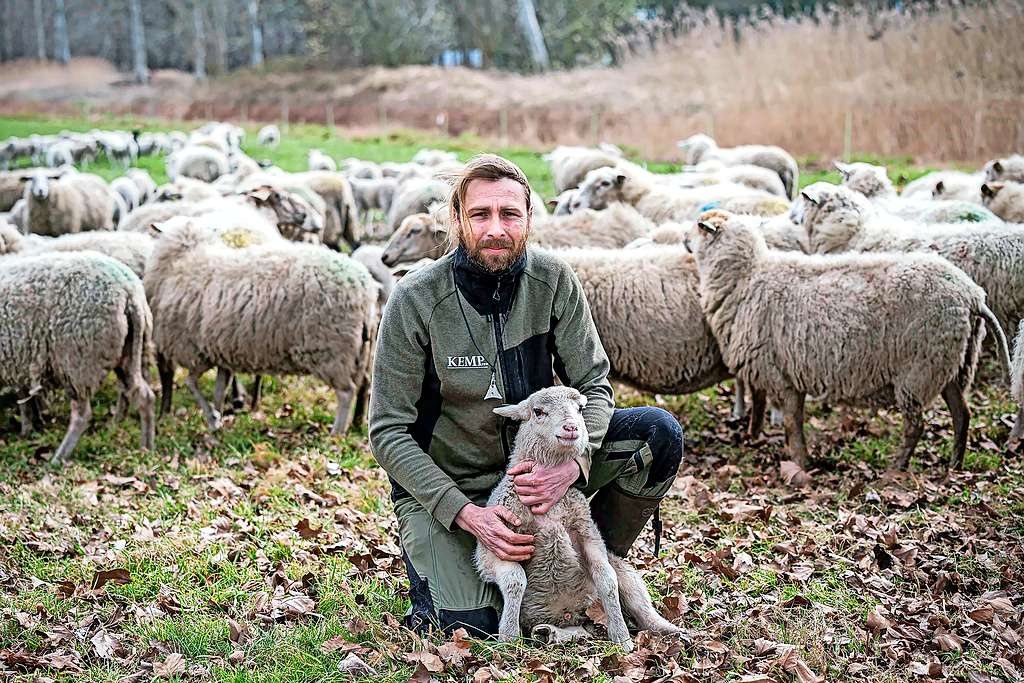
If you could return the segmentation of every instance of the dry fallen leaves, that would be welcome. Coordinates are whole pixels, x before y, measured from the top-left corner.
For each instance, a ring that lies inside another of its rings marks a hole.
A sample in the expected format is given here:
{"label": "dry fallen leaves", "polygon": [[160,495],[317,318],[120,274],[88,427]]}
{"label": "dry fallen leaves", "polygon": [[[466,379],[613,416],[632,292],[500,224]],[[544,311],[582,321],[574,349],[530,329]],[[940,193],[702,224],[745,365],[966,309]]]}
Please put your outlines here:
{"label": "dry fallen leaves", "polygon": [[186,662],[182,654],[176,653],[171,653],[161,662],[154,662],[153,667],[153,675],[159,678],[167,678],[184,673],[186,670]]}

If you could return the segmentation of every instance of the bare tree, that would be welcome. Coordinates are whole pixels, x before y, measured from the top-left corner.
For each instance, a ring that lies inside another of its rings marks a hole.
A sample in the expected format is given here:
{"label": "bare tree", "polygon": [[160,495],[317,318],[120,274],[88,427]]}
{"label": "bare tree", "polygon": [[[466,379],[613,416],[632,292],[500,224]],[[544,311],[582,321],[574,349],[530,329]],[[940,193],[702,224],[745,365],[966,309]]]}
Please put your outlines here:
{"label": "bare tree", "polygon": [[258,0],[248,0],[248,11],[252,40],[251,46],[252,50],[250,65],[256,67],[263,65],[263,41],[262,30],[259,21],[259,4]]}
{"label": "bare tree", "polygon": [[62,64],[67,64],[71,57],[64,0],[55,0],[54,23],[54,55],[56,60]]}
{"label": "bare tree", "polygon": [[46,60],[45,32],[42,0],[34,0],[34,15],[36,30],[36,36],[37,56],[39,60]]}
{"label": "bare tree", "polygon": [[194,73],[197,79],[202,80],[206,78],[206,40],[203,16],[203,8],[200,0],[193,0],[192,8],[194,35],[194,47],[195,51],[194,64]]}
{"label": "bare tree", "polygon": [[148,74],[144,30],[142,15],[141,0],[129,0],[130,19],[134,77],[138,83],[148,83]]}
{"label": "bare tree", "polygon": [[533,0],[518,0],[518,20],[526,39],[534,66],[539,70],[545,70],[549,68],[549,55],[537,17]]}
{"label": "bare tree", "polygon": [[213,20],[213,26],[214,44],[218,69],[220,73],[226,73],[230,68],[228,49],[228,39],[227,30],[228,18],[227,4],[228,0],[212,0]]}

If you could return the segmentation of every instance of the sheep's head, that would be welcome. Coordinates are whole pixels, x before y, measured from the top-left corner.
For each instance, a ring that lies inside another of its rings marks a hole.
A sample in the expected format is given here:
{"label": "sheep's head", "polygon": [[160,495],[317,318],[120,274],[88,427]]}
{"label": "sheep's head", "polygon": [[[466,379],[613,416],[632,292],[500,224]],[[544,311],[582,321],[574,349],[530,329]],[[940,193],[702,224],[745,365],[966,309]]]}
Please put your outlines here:
{"label": "sheep's head", "polygon": [[578,191],[576,188],[564,190],[556,199],[548,200],[548,205],[551,210],[553,215],[569,215],[572,211],[572,203]]}
{"label": "sheep's head", "polygon": [[536,392],[516,405],[503,406],[493,409],[496,414],[522,423],[516,438],[516,460],[529,459],[544,465],[553,465],[568,461],[583,453],[590,437],[581,411],[588,401],[577,389],[563,386],[554,386]]}
{"label": "sheep's head", "polygon": [[841,175],[843,185],[862,194],[867,197],[889,197],[896,195],[895,189],[887,174],[885,167],[859,162],[844,164],[837,161],[834,165]]}
{"label": "sheep's head", "polygon": [[620,169],[609,167],[603,167],[589,171],[570,202],[570,212],[575,212],[581,209],[588,208],[599,210],[606,209],[610,204],[623,200],[622,189],[627,179]]}
{"label": "sheep's head", "polygon": [[20,234],[16,228],[12,225],[7,224],[3,219],[0,219],[0,256],[20,251],[22,246],[22,239]]}
{"label": "sheep's head", "polygon": [[677,142],[677,146],[681,151],[684,163],[688,165],[695,165],[701,162],[707,152],[716,148],[717,146],[713,138],[704,134],[697,134]]}
{"label": "sheep's head", "polygon": [[63,170],[54,171],[51,169],[38,169],[29,175],[21,177],[21,180],[28,183],[26,190],[36,201],[44,201],[49,197],[51,181],[57,180],[64,174]]}
{"label": "sheep's head", "polygon": [[706,246],[718,238],[734,216],[731,212],[720,209],[712,209],[703,212],[684,236],[683,244],[690,253],[697,254],[702,253]]}
{"label": "sheep's head", "polygon": [[448,239],[447,227],[429,213],[418,213],[406,217],[389,241],[381,257],[382,262],[389,268],[405,263],[413,262],[425,258],[438,258],[444,254],[447,247]]}
{"label": "sheep's head", "polygon": [[989,161],[985,166],[985,180],[990,182],[995,181],[1005,181],[1024,182],[1024,156],[1018,154],[1008,157]]}
{"label": "sheep's head", "polygon": [[300,241],[304,239],[307,233],[320,234],[324,226],[324,220],[300,195],[265,185],[253,189],[246,193],[246,197],[258,208],[268,208],[274,212],[277,226],[282,235],[289,239]]}
{"label": "sheep's head", "polygon": [[845,187],[823,182],[818,182],[805,187],[794,201],[790,210],[790,219],[793,223],[803,226],[807,234],[811,253],[820,253],[838,250],[845,250],[846,243],[859,231],[874,212],[872,205],[864,196]]}

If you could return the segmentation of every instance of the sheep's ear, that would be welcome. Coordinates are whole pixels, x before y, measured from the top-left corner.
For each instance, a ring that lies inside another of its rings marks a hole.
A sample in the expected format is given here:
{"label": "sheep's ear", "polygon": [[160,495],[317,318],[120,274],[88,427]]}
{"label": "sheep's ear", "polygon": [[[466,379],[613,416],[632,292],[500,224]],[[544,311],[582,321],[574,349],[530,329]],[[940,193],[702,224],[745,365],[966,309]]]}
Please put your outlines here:
{"label": "sheep's ear", "polygon": [[834,161],[833,165],[836,170],[845,177],[850,174],[850,168],[844,164],[838,161]]}
{"label": "sheep's ear", "polygon": [[806,201],[813,205],[818,206],[819,202],[818,198],[814,196],[811,192],[805,190],[801,192],[801,197]]}
{"label": "sheep's ear", "polygon": [[448,230],[447,226],[442,223],[438,221],[430,221],[430,229],[432,233],[437,234],[447,234]]}
{"label": "sheep's ear", "polygon": [[548,208],[553,209],[557,208],[558,202],[559,201],[556,197],[556,199],[550,199],[545,202],[545,204]]}
{"label": "sheep's ear", "polygon": [[500,416],[519,421],[525,421],[529,419],[530,412],[527,399],[517,404],[501,406],[493,409],[494,413]]}
{"label": "sheep's ear", "polygon": [[945,186],[944,181],[940,180],[936,184],[934,188],[934,193],[942,194],[945,190]]}
{"label": "sheep's ear", "polygon": [[981,187],[981,192],[983,196],[988,198],[995,197],[1003,187],[1003,183],[984,183]]}
{"label": "sheep's ear", "polygon": [[581,393],[578,399],[581,408],[585,407],[586,406],[588,401],[587,396]]}
{"label": "sheep's ear", "polygon": [[617,174],[614,179],[614,184],[617,186],[623,186],[626,176],[622,174]]}
{"label": "sheep's ear", "polygon": [[997,173],[1003,173],[1003,166],[1000,160],[996,160],[993,162],[992,169]]}
{"label": "sheep's ear", "polygon": [[271,189],[266,186],[262,186],[247,193],[252,197],[259,201],[264,202],[268,201],[271,195]]}
{"label": "sheep's ear", "polygon": [[151,223],[148,227],[149,230],[157,234],[161,234],[164,232],[163,227],[165,225],[166,221],[162,222],[157,222]]}
{"label": "sheep's ear", "polygon": [[701,230],[709,234],[714,235],[718,235],[719,229],[710,223],[703,221],[701,221],[696,224]]}

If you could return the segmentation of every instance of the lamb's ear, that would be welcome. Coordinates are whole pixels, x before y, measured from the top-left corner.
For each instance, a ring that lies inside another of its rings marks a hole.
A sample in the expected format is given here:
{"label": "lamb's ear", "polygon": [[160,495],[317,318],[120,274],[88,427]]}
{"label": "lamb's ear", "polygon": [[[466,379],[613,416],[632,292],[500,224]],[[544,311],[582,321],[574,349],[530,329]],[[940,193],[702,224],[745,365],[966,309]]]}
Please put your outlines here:
{"label": "lamb's ear", "polygon": [[709,234],[714,235],[718,235],[719,229],[710,223],[701,221],[696,224],[701,230]]}
{"label": "lamb's ear", "polygon": [[586,395],[582,394],[580,394],[578,401],[580,405],[581,409],[587,405],[588,399]]}
{"label": "lamb's ear", "polygon": [[1003,183],[984,183],[981,187],[981,192],[984,197],[991,198],[996,196],[1003,187]]}
{"label": "lamb's ear", "polygon": [[530,412],[527,399],[517,404],[501,406],[493,409],[494,413],[500,416],[519,421],[525,421],[529,419]]}
{"label": "lamb's ear", "polygon": [[622,174],[617,174],[614,179],[614,184],[621,187],[624,183],[626,176]]}
{"label": "lamb's ear", "polygon": [[806,201],[813,205],[817,206],[819,203],[819,199],[811,192],[807,190],[803,190],[801,193],[801,197]]}

